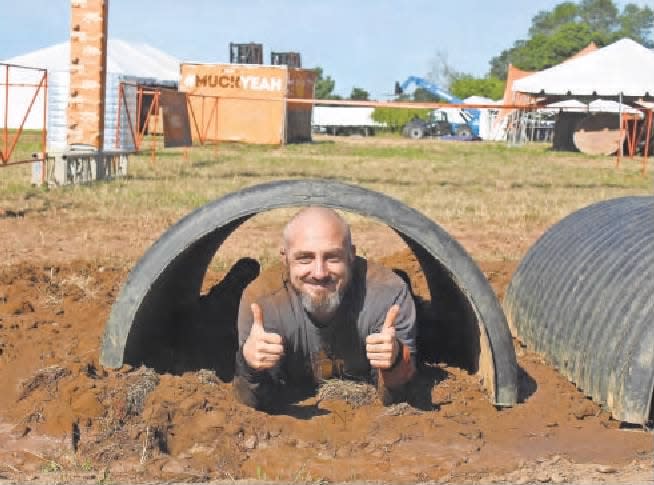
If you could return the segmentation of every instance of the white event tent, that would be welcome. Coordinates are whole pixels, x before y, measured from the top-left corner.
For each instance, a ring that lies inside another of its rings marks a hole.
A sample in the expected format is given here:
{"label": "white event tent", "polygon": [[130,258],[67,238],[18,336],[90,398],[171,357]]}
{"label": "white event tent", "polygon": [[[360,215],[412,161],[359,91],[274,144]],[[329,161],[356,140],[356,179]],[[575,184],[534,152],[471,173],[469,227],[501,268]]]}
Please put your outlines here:
{"label": "white event tent", "polygon": [[630,39],[623,39],[605,47],[515,81],[512,88],[514,92],[546,95],[604,97],[609,96],[637,97],[654,96],[654,51],[645,47]]}
{"label": "white event tent", "polygon": [[[110,148],[115,139],[116,114],[118,102],[118,84],[122,80],[175,86],[179,78],[179,60],[153,47],[143,43],[135,43],[109,38],[107,54],[107,83],[105,105],[105,148]],[[70,79],[70,42],[66,41],[0,62],[6,64],[44,69],[48,71],[47,114],[48,148],[61,148],[66,142],[66,107],[68,103]],[[22,69],[13,66],[9,70],[9,94],[8,110],[5,106],[5,89],[7,70],[4,66],[0,66],[0,90],[3,94],[0,98],[0,127],[4,126],[5,112],[7,119],[7,128],[19,128],[32,99],[36,88],[28,86],[16,86],[13,84],[34,84],[40,81],[42,73],[38,71]],[[43,125],[43,101],[42,92],[37,97],[24,125],[25,129],[40,129]]]}

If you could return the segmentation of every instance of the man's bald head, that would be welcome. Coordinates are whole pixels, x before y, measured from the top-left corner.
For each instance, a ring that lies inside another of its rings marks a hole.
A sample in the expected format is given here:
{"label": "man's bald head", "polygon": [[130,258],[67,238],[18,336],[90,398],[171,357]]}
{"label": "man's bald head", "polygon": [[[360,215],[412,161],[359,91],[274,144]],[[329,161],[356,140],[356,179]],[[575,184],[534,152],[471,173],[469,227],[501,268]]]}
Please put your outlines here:
{"label": "man's bald head", "polygon": [[329,237],[335,241],[339,241],[352,257],[353,250],[350,227],[347,223],[337,212],[332,209],[323,207],[310,207],[301,210],[288,222],[283,231],[283,244],[285,252],[289,250],[299,238],[302,239],[308,236],[315,235],[321,237]]}

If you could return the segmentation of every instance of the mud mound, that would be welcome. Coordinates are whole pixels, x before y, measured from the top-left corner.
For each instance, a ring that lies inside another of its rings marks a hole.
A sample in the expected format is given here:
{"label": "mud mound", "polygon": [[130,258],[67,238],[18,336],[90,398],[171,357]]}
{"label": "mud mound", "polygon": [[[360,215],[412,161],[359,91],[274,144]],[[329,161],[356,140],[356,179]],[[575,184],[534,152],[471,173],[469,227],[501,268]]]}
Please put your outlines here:
{"label": "mud mound", "polygon": [[[523,404],[500,412],[488,402],[476,376],[444,364],[433,364],[422,371],[423,404],[416,408],[405,405],[385,409],[374,398],[349,402],[351,392],[312,398],[290,406],[272,416],[249,409],[234,400],[230,384],[222,381],[212,369],[175,375],[154,373],[151,369],[128,367],[110,371],[97,365],[103,326],[122,281],[126,278],[125,270],[82,261],[58,267],[23,264],[0,269],[0,424],[0,477],[22,481],[35,478],[43,482],[151,481],[156,480],[195,481],[217,479],[255,478],[298,482],[352,480],[484,482],[494,480],[534,480],[547,471],[547,481],[591,477],[595,481],[634,481],[646,481],[651,465],[651,433],[620,431],[621,426],[534,355],[518,347]],[[426,301],[429,297],[418,263],[408,252],[395,255],[382,262],[406,273],[414,292]],[[508,263],[481,264],[498,294],[503,291],[514,265]],[[221,275],[213,274],[207,279],[218,282]]]}

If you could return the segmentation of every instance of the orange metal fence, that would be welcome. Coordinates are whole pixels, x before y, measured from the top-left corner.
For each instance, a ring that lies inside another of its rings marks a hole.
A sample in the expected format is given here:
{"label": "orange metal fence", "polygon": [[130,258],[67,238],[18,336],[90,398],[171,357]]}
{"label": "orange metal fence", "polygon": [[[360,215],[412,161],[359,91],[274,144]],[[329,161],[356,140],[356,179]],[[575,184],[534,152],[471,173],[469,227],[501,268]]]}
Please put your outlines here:
{"label": "orange metal fence", "polygon": [[642,172],[644,176],[647,170],[648,159],[650,151],[650,142],[652,139],[652,123],[653,119],[654,109],[648,108],[644,110],[646,117],[645,140],[642,162]]}
{"label": "orange metal fence", "polygon": [[[115,145],[121,148],[122,121],[124,112],[130,140],[137,152],[141,152],[146,134],[150,136],[150,143],[151,161],[156,160],[156,153],[159,143],[160,135],[164,135],[164,147],[171,146],[189,147],[191,143],[190,134],[186,137],[183,128],[184,122],[183,118],[186,114],[190,116],[199,136],[200,145],[212,140],[207,136],[209,126],[199,127],[188,95],[171,88],[143,86],[121,81],[119,88],[117,115],[117,121],[115,133]],[[135,114],[132,116],[125,91],[126,85],[136,89]],[[172,116],[177,116],[177,126],[173,126],[166,130],[166,118]],[[213,111],[217,112],[217,99],[209,100],[214,104]],[[177,96],[184,96],[178,103],[172,103]],[[184,157],[189,156],[185,148]],[[197,98],[209,98],[202,96],[197,96]]]}
{"label": "orange metal fence", "polygon": [[219,96],[209,96],[193,94],[187,94],[188,105],[189,111],[193,125],[194,132],[201,145],[208,141],[216,142],[220,141],[212,134],[218,133],[218,116]]}
{"label": "orange metal fence", "polygon": [[[147,89],[142,86],[136,86],[137,91],[135,119],[133,120],[125,93],[125,87],[127,83],[121,82],[119,86],[117,119],[115,133],[115,147],[121,147],[121,124],[123,109],[126,116],[128,127],[128,132],[131,136],[132,142],[136,150],[139,151],[149,123],[151,116],[158,116],[158,111],[159,91]],[[153,95],[153,101],[148,112],[144,123],[141,124],[140,115],[142,108],[144,95]]]}
{"label": "orange metal fence", "polygon": [[[132,117],[125,92],[125,87],[132,84],[123,82],[119,87],[117,122],[115,133],[116,146],[119,146],[123,120],[126,119],[131,141],[137,151],[141,151],[143,142],[146,134],[153,135],[162,133],[161,122],[162,94],[169,91],[177,93],[175,89],[158,87],[154,88],[145,86],[136,85],[136,116]],[[186,103],[194,137],[201,145],[219,141],[214,135],[218,122],[218,109],[220,97],[196,94],[183,93],[186,97]],[[140,115],[149,96],[151,100],[144,117]]]}
{"label": "orange metal fence", "polygon": [[626,144],[627,151],[626,155],[630,158],[633,159],[641,142],[644,144],[641,165],[641,173],[646,175],[648,162],[650,146],[650,141],[652,137],[652,120],[653,110],[648,108],[640,108],[643,115],[642,120],[640,115],[629,113],[621,113],[621,135],[618,149],[616,152],[616,167],[620,166],[623,148]]}
{"label": "orange metal fence", "polygon": [[[1,133],[2,145],[0,152],[0,167],[24,163],[41,162],[42,166],[41,174],[44,175],[43,165],[47,157],[46,147],[47,141],[47,95],[48,77],[47,70],[43,69],[0,63],[0,84],[4,111],[2,117],[2,129]],[[26,142],[25,125],[41,93],[43,100],[43,110],[40,118],[42,123],[35,129],[38,137],[37,148],[40,144],[40,151],[30,151],[29,155],[19,149],[19,141]],[[27,105],[22,108],[19,104],[20,99],[16,94],[18,89],[22,94],[27,89]],[[17,118],[20,122],[14,127],[10,127],[10,113],[13,113],[12,118]]]}

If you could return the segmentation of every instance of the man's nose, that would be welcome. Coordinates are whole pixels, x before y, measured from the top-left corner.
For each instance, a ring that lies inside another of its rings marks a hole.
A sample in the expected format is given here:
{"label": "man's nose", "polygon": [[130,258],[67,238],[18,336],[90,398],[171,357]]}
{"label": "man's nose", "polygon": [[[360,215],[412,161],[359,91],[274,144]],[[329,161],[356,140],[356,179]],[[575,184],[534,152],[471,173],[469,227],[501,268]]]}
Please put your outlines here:
{"label": "man's nose", "polygon": [[316,258],[314,263],[313,274],[314,279],[323,279],[328,276],[327,268],[325,262],[320,258]]}

